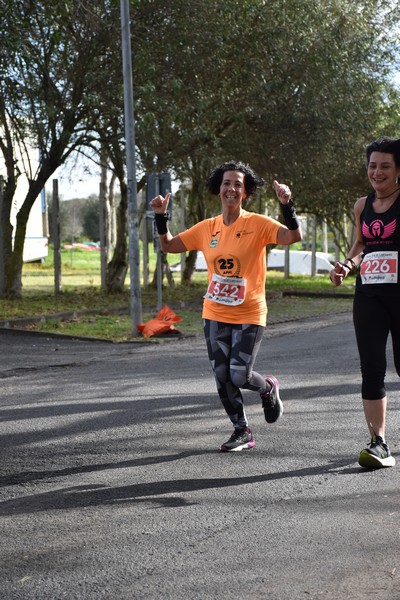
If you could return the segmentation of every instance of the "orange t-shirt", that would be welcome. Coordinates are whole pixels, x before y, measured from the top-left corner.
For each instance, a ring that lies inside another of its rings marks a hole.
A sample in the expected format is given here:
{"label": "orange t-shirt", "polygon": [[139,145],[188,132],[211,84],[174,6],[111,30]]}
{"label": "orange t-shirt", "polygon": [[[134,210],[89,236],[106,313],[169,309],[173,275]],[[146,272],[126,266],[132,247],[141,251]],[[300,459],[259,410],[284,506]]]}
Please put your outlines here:
{"label": "orange t-shirt", "polygon": [[201,249],[207,262],[209,287],[204,300],[202,317],[207,319],[234,324],[255,324],[265,326],[267,313],[265,294],[266,262],[266,244],[277,244],[277,235],[281,224],[272,218],[249,212],[242,209],[240,215],[231,226],[224,225],[222,215],[202,221],[178,235],[188,251]]}

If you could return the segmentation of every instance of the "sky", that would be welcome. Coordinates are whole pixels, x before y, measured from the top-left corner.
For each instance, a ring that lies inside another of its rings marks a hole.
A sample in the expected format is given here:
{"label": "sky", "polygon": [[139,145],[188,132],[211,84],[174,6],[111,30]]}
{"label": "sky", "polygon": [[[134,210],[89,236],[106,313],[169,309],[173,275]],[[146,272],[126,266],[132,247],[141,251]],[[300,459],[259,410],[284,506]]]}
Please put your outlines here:
{"label": "sky", "polygon": [[46,185],[46,190],[51,191],[52,187],[52,179],[53,179],[58,179],[58,191],[61,200],[68,200],[76,198],[85,198],[93,194],[97,196],[99,192],[100,176],[100,171],[99,167],[91,163],[86,166],[81,164],[76,166],[68,163],[58,168],[53,177]]}
{"label": "sky", "polygon": [[[82,159],[81,165],[69,164],[63,165],[57,170],[52,178],[46,183],[46,192],[52,192],[52,179],[58,179],[58,189],[60,200],[69,200],[77,198],[86,198],[93,194],[97,196],[99,194],[100,176],[100,168],[88,159]],[[172,190],[174,193],[179,186],[178,182],[172,181]]]}

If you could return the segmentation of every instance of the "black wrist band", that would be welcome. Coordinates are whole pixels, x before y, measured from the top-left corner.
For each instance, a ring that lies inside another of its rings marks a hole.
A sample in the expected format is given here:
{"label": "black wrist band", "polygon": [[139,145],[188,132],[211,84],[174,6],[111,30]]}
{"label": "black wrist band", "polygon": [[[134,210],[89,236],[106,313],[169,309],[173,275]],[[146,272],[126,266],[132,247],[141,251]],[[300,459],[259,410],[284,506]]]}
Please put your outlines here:
{"label": "black wrist band", "polygon": [[348,257],[347,257],[343,260],[348,261],[351,263],[353,269],[356,268],[356,265],[353,259]]}
{"label": "black wrist band", "polygon": [[[350,273],[352,269],[351,268],[351,267],[343,262],[340,262],[340,264],[342,268],[344,267],[348,269],[349,273]],[[347,260],[349,259],[344,259]]]}
{"label": "black wrist band", "polygon": [[295,230],[299,228],[300,224],[296,214],[296,210],[291,199],[287,204],[281,204],[281,209],[284,219],[286,226],[289,230]]}
{"label": "black wrist band", "polygon": [[155,222],[158,234],[162,235],[167,234],[168,230],[167,225],[168,219],[169,221],[169,216],[168,212],[163,214],[155,213]]}

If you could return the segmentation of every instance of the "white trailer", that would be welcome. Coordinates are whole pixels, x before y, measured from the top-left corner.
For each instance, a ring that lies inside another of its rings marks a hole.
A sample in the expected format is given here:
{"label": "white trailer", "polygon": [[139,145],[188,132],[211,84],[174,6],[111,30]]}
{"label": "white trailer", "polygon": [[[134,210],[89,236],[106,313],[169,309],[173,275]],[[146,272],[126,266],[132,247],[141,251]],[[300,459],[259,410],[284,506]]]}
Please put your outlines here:
{"label": "white trailer", "polygon": [[48,255],[48,225],[46,201],[44,188],[40,195],[35,201],[30,213],[28,221],[24,245],[23,258],[23,262],[43,261]]}
{"label": "white trailer", "polygon": [[[49,235],[47,209],[45,194],[45,190],[43,189],[31,209],[27,225],[23,255],[23,262],[43,261],[48,255],[48,245]],[[23,169],[25,163],[29,163],[31,167],[36,165],[31,156],[29,161],[21,161],[21,169],[22,173],[19,177],[16,192],[14,196],[12,210],[10,219],[15,231],[17,213],[21,206],[26,196],[28,189],[28,181]],[[0,175],[5,174],[4,162],[0,161]]]}
{"label": "white trailer", "polygon": [[[301,251],[289,250],[289,269],[291,274],[300,274],[311,275],[312,269],[312,252],[308,251]],[[283,271],[285,264],[285,250],[273,249],[269,252],[267,261],[268,269],[273,270]],[[322,252],[316,252],[316,270],[318,274],[327,274],[334,266],[334,258],[331,254]],[[203,253],[198,250],[195,268],[196,271],[207,271],[207,265]],[[182,270],[180,263],[176,263],[169,268],[174,272]]]}

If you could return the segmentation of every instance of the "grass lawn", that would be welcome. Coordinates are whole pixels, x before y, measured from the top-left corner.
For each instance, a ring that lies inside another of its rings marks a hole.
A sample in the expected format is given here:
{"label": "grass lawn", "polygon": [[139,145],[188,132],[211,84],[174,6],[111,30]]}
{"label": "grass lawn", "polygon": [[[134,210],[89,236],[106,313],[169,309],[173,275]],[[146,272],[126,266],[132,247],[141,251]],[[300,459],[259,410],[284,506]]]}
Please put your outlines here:
{"label": "grass lawn", "polygon": [[[130,301],[129,289],[119,294],[107,294],[101,290],[100,261],[100,252],[75,249],[62,251],[62,293],[54,295],[54,271],[51,250],[45,263],[25,264],[23,270],[23,297],[19,300],[0,299],[0,320],[33,317],[70,311],[75,314],[60,318],[47,318],[36,324],[25,324],[25,328],[83,336],[96,337],[118,341],[133,339],[132,331],[133,327],[129,313]],[[354,287],[354,278],[349,279],[349,285],[334,289],[328,276],[291,276],[285,279],[282,273],[269,270],[266,284],[270,323],[311,316],[350,309]],[[179,273],[174,273],[175,287],[169,287],[165,279],[162,291],[162,305],[166,304],[184,320],[176,324],[176,328],[183,333],[197,333],[202,331],[201,308],[207,281],[205,273],[195,273],[192,285],[181,286]],[[150,286],[142,289],[142,301],[143,323],[156,316],[158,295],[156,287]],[[150,255],[150,281],[152,281],[157,257]],[[313,297],[312,295],[326,292],[334,297]],[[334,293],[342,295],[346,291],[348,298],[335,297]],[[79,314],[85,310],[95,311],[96,314]],[[312,296],[289,296],[300,292]],[[129,275],[125,281],[128,289]]]}

